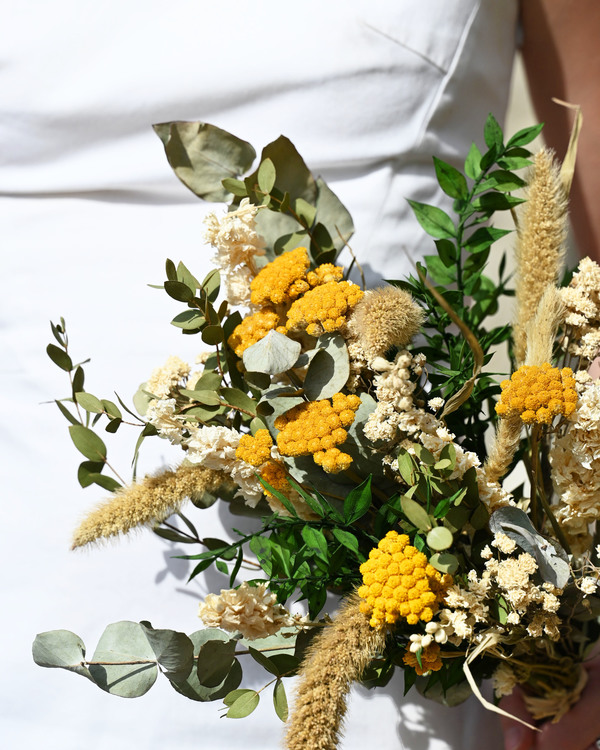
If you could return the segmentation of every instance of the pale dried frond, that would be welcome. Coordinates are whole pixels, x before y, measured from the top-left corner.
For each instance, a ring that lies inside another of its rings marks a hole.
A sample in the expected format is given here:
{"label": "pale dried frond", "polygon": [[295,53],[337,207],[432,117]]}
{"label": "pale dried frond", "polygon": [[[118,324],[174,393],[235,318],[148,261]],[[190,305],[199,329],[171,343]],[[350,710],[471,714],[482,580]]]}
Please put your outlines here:
{"label": "pale dried frond", "polygon": [[144,526],[152,526],[164,520],[179,509],[185,500],[206,492],[214,492],[228,480],[225,474],[215,470],[192,465],[181,465],[175,470],[166,470],[154,476],[147,476],[140,482],[119,490],[110,498],[102,503],[86,517],[75,531],[73,537],[72,549],[115,536],[128,533],[133,528]]}
{"label": "pale dried frond", "polygon": [[543,149],[536,155],[526,203],[517,234],[516,255],[516,319],[514,325],[515,356],[518,366],[525,361],[527,346],[527,327],[535,316],[543,295],[548,286],[556,286],[559,276],[564,253],[567,230],[567,200],[558,169],[551,151]]}
{"label": "pale dried frond", "polygon": [[500,419],[494,437],[494,441],[488,453],[488,457],[484,466],[485,475],[488,482],[497,482],[501,477],[505,475],[509,468],[519,444],[523,423],[518,415],[511,417]]}
{"label": "pale dried frond", "polygon": [[346,711],[346,698],[353,681],[358,680],[375,654],[385,648],[386,630],[370,628],[369,617],[359,610],[360,598],[355,593],[346,600],[332,623],[324,627],[322,633],[317,636],[308,651],[303,665],[294,708],[289,721],[286,742],[287,750],[335,750],[338,745],[342,721]]}
{"label": "pale dried frond", "polygon": [[551,362],[556,334],[559,325],[564,322],[566,310],[558,289],[554,285],[549,285],[544,292],[535,315],[527,327],[527,347],[525,364],[540,366],[546,362]]}

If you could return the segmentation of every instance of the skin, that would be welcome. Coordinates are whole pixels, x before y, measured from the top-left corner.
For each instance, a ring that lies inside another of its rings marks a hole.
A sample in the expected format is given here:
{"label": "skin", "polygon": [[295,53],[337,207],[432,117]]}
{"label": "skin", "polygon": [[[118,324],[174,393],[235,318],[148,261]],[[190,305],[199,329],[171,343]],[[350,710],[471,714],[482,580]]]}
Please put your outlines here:
{"label": "skin", "polygon": [[[600,119],[600,0],[521,0],[521,18],[523,30],[523,56],[533,103],[539,119],[545,122],[544,135],[547,144],[555,150],[559,159],[563,158],[568,144],[573,117],[572,112],[552,102],[553,97],[581,106],[584,122],[579,141],[575,175],[570,196],[570,211],[573,234],[580,254],[600,262],[600,211],[597,206],[600,193],[600,148],[597,143]],[[579,702],[556,724],[546,723],[541,725],[541,732],[535,732],[509,719],[503,719],[505,750],[591,750],[600,734],[600,647],[596,647],[594,656],[586,665],[589,679]],[[501,708],[533,724],[519,690],[501,701]]]}
{"label": "skin", "polygon": [[567,147],[573,115],[569,110],[552,102],[553,97],[581,106],[584,122],[579,141],[577,164],[571,194],[570,209],[573,232],[580,254],[600,262],[600,211],[596,210],[600,190],[600,151],[597,133],[600,121],[600,93],[598,83],[600,79],[600,1],[592,0],[521,0],[521,17],[523,29],[523,56],[533,102],[538,118],[545,122],[544,135],[547,144],[555,150],[559,159],[563,158]]}

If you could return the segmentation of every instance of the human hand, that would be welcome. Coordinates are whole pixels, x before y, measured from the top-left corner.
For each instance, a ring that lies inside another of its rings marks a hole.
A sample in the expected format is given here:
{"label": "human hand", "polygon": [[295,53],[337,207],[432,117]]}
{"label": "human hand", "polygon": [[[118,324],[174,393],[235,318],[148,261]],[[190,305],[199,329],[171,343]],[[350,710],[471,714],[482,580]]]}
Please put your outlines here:
{"label": "human hand", "polygon": [[[600,737],[600,654],[596,656],[584,665],[588,673],[588,680],[580,699],[560,721],[554,724],[547,722],[540,726],[540,732],[536,732],[508,718],[503,717],[502,722],[504,733],[505,750],[597,750],[596,740]],[[500,702],[501,708],[511,714],[528,722],[534,723],[525,706],[521,692],[518,688]]]}

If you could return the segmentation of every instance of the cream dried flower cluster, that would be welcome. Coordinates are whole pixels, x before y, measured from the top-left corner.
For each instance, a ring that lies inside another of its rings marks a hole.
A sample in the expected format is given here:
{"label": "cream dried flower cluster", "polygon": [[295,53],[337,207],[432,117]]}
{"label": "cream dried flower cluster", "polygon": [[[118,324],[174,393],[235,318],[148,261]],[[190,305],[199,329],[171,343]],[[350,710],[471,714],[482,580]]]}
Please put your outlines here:
{"label": "cream dried flower cluster", "polygon": [[219,217],[213,212],[205,218],[206,230],[206,240],[218,251],[212,259],[219,270],[227,301],[233,305],[250,305],[250,284],[257,271],[255,257],[265,256],[265,242],[256,229],[256,218],[258,207],[250,203],[248,198],[243,198],[238,209]]}
{"label": "cream dried flower cluster", "polygon": [[232,633],[239,633],[245,638],[251,640],[262,638],[275,634],[282,628],[292,626],[298,622],[297,618],[293,618],[287,610],[277,603],[276,596],[268,591],[266,584],[251,586],[244,581],[237,589],[221,590],[220,595],[210,593],[200,605],[199,616],[207,627],[217,627]]}
{"label": "cream dried flower cluster", "polygon": [[574,550],[580,552],[588,548],[591,540],[588,528],[589,524],[600,519],[600,383],[593,381],[583,385],[576,411],[572,414],[568,432],[562,437],[556,440],[550,455],[552,467],[552,479],[560,501],[555,513],[557,519],[565,531]]}
{"label": "cream dried flower cluster", "polygon": [[146,390],[154,396],[160,399],[168,398],[174,388],[186,380],[190,373],[191,366],[176,356],[170,356],[162,367],[155,368],[152,372],[146,384]]}
{"label": "cream dried flower cluster", "polygon": [[570,354],[591,361],[600,353],[600,266],[589,258],[584,258],[580,262],[568,287],[561,289],[560,293],[567,310],[565,322],[570,327],[568,349]]}

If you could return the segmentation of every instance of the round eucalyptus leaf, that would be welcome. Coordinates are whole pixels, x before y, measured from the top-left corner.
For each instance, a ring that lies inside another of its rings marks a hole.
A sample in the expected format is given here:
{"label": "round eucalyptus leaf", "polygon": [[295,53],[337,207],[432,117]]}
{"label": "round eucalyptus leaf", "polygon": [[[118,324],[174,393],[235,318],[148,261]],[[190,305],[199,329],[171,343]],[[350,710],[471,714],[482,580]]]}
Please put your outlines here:
{"label": "round eucalyptus leaf", "polygon": [[208,641],[201,646],[198,653],[198,666],[197,670],[200,683],[206,687],[214,687],[220,685],[226,678],[235,660],[234,654],[236,645],[236,641],[234,639],[226,641],[217,640],[213,641]]}
{"label": "round eucalyptus leaf", "polygon": [[138,697],[144,694],[152,687],[158,674],[157,659],[145,633],[144,625],[128,621],[121,621],[108,626],[102,635],[89,665],[89,670],[96,684],[102,689],[114,695],[129,698]]}
{"label": "round eucalyptus leaf", "polygon": [[247,370],[274,375],[284,372],[292,368],[296,362],[301,350],[301,344],[272,329],[267,335],[255,344],[246,349],[243,354],[243,363]]}
{"label": "round eucalyptus leaf", "polygon": [[429,531],[426,538],[427,544],[431,549],[439,551],[447,549],[452,546],[453,540],[453,536],[450,530],[443,526],[438,526]]}
{"label": "round eucalyptus leaf", "polygon": [[304,390],[309,399],[313,401],[328,398],[341,391],[348,379],[350,373],[348,351],[343,337],[335,333],[322,335],[319,339],[319,348],[311,360],[306,373],[304,384]]}
{"label": "round eucalyptus leaf", "polygon": [[439,552],[432,555],[429,561],[432,566],[442,573],[449,573],[451,574],[455,573],[459,565],[457,558],[452,554],[444,552]]}
{"label": "round eucalyptus leaf", "polygon": [[70,631],[64,630],[54,630],[45,632],[37,635],[32,646],[32,654],[35,663],[42,667],[55,668],[62,668],[82,675],[93,681],[92,677],[88,669],[84,666],[85,656],[85,646],[80,637]]}
{"label": "round eucalyptus leaf", "polygon": [[[238,687],[242,679],[242,667],[236,658],[229,672],[221,683],[213,687],[202,685],[199,680],[197,669],[193,669],[186,680],[182,682],[170,682],[175,690],[190,699],[202,702],[215,701],[223,698]],[[230,641],[230,636],[223,631],[216,628],[207,628],[188,635],[194,646],[194,653],[197,654],[202,646],[209,641]]]}
{"label": "round eucalyptus leaf", "polygon": [[216,345],[222,343],[224,339],[224,333],[222,328],[218,325],[214,324],[215,325],[209,325],[204,328],[201,334],[202,341],[209,345]]}
{"label": "round eucalyptus leaf", "polygon": [[165,629],[155,629],[147,625],[141,624],[158,662],[165,671],[167,677],[175,681],[183,681],[188,677],[192,669],[194,661],[194,648],[190,639],[183,633]]}

